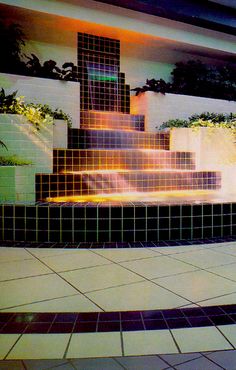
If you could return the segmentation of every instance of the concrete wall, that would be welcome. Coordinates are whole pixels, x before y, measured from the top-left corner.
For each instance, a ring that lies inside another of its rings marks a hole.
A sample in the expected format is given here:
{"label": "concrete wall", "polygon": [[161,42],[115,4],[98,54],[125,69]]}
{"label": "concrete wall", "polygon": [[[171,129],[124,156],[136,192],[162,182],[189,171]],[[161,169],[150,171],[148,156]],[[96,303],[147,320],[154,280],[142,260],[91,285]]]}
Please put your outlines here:
{"label": "concrete wall", "polygon": [[22,76],[0,73],[0,87],[3,87],[7,93],[11,93],[14,91],[18,91],[18,96],[24,96],[26,102],[31,102],[47,104],[54,109],[58,108],[69,114],[72,118],[72,128],[79,128],[80,116],[80,84],[76,82],[63,81],[48,79],[31,77],[27,76]]}
{"label": "concrete wall", "polygon": [[236,102],[223,100],[191,96],[172,94],[164,94],[151,92],[147,92],[131,97],[131,112],[134,114],[145,114],[145,131],[156,131],[159,126],[164,122],[170,119],[174,119],[178,118],[182,119],[186,119],[193,114],[198,113],[206,112],[225,113],[236,112]]}

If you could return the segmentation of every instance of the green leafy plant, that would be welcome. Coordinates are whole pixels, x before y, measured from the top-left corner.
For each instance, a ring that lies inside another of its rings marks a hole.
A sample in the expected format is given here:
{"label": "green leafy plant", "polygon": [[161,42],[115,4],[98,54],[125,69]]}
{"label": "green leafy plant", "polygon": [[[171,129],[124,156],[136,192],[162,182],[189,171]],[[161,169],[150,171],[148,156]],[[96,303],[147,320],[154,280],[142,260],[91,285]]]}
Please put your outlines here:
{"label": "green leafy plant", "polygon": [[6,157],[0,156],[0,166],[18,166],[29,165],[33,163],[30,161],[24,160],[20,158],[15,155],[11,155],[13,156],[8,156]]}
{"label": "green leafy plant", "polygon": [[205,127],[214,128],[227,128],[231,129],[235,131],[236,129],[236,114],[232,113],[228,114],[224,114],[220,113],[220,114],[208,112],[204,112],[200,114],[195,114],[191,116],[186,120],[182,119],[172,119],[165,122],[157,129],[176,128],[186,127],[193,128]]}
{"label": "green leafy plant", "polygon": [[0,69],[2,72],[13,73],[19,73],[24,74],[26,68],[24,63],[22,60],[23,55],[22,54],[21,49],[25,44],[25,36],[19,24],[12,24],[8,25],[4,22],[0,20],[0,28],[1,48]]}
{"label": "green leafy plant", "polygon": [[62,68],[59,68],[54,60],[51,60],[45,61],[42,65],[39,59],[35,54],[31,54],[31,57],[27,56],[25,57],[29,60],[26,62],[27,74],[33,76],[56,79],[63,80],[69,80],[73,81],[76,80],[76,75],[74,72],[74,64],[70,62],[67,62],[62,65]]}
{"label": "green leafy plant", "polygon": [[0,91],[0,113],[19,114],[25,116],[29,122],[31,122],[38,130],[42,125],[53,124],[53,119],[65,119],[69,127],[72,125],[71,117],[60,109],[53,110],[47,105],[40,104],[34,103],[25,103],[23,96],[17,97],[17,91],[14,92],[8,95],[7,96],[3,87]]}
{"label": "green leafy plant", "polygon": [[218,67],[205,64],[198,60],[191,60],[186,62],[179,62],[175,64],[175,67],[171,73],[172,81],[167,83],[162,79],[151,79],[146,81],[146,85],[132,89],[138,95],[147,91],[159,92],[164,94],[169,93],[197,96],[229,100],[236,100],[236,65],[227,65]]}
{"label": "green leafy plant", "polygon": [[170,90],[170,84],[165,82],[163,79],[156,80],[155,78],[148,80],[147,78],[146,83],[147,84],[141,87],[137,87],[133,89],[130,90],[135,91],[136,91],[136,96],[147,91],[151,91],[164,94]]}

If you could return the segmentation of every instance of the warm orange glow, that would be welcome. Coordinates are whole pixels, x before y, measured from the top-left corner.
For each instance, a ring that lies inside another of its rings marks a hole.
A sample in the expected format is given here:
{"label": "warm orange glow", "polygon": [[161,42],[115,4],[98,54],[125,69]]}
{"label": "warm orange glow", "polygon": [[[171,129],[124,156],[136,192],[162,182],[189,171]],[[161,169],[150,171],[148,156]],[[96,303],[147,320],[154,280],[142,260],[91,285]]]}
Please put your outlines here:
{"label": "warm orange glow", "polygon": [[213,191],[195,190],[193,191],[189,190],[187,191],[176,191],[154,192],[133,192],[123,193],[101,194],[92,195],[84,196],[67,196],[51,198],[47,198],[47,201],[52,202],[56,202],[60,203],[65,202],[76,202],[80,203],[89,202],[99,203],[114,202],[133,202],[137,201],[144,202],[171,203],[171,202],[176,203],[181,203],[191,201],[192,203],[207,202],[209,201],[214,202],[223,201],[224,199],[220,197],[220,193],[217,191]]}

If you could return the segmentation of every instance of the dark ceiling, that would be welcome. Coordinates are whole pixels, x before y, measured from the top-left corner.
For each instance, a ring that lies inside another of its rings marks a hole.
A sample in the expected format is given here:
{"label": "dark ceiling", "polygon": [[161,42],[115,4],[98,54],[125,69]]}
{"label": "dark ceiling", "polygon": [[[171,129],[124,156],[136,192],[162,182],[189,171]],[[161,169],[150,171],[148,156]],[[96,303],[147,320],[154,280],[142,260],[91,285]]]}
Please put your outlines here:
{"label": "dark ceiling", "polygon": [[225,0],[170,0],[130,0],[132,1],[124,0],[96,0],[101,2],[126,8],[145,13],[170,19],[218,31],[231,34],[232,35],[236,35],[236,0],[230,0],[230,4]]}

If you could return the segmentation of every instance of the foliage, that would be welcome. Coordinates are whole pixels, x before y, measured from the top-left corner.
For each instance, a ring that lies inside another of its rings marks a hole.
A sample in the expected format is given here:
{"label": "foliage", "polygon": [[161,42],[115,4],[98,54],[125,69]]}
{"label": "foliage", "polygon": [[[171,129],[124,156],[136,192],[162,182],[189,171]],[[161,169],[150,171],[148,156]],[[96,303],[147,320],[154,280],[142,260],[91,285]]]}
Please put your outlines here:
{"label": "foliage", "polygon": [[6,157],[0,156],[0,166],[18,166],[29,165],[33,163],[30,161],[25,160],[21,159],[15,155],[14,155]]}
{"label": "foliage", "polygon": [[25,56],[28,60],[26,64],[27,72],[28,75],[34,76],[54,79],[67,80],[75,80],[75,76],[73,68],[75,64],[68,62],[64,63],[61,68],[58,67],[56,62],[54,60],[50,60],[46,61],[42,64],[41,64],[39,59],[35,54],[31,54],[31,56]]}
{"label": "foliage", "polygon": [[171,73],[172,77],[172,81],[169,84],[162,79],[157,80],[153,79],[146,81],[146,85],[142,87],[137,87],[131,90],[136,91],[136,95],[148,91],[164,93],[170,93],[205,97],[229,100],[236,100],[236,65],[227,65],[218,67],[206,65],[200,61],[191,60],[189,61],[176,63],[175,67]]}
{"label": "foliage", "polygon": [[170,84],[165,82],[163,79],[156,80],[155,78],[148,80],[147,78],[146,83],[147,84],[141,87],[137,87],[133,89],[130,90],[135,91],[136,91],[136,96],[140,94],[141,93],[148,91],[158,92],[164,94],[170,90]]}
{"label": "foliage", "polygon": [[7,147],[4,142],[0,140],[0,146],[4,147],[7,151],[8,150]]}
{"label": "foliage", "polygon": [[219,128],[229,128],[233,130],[236,130],[236,114],[232,113],[228,114],[224,114],[220,113],[221,114],[206,112],[204,112],[200,114],[195,114],[191,116],[186,120],[178,119],[172,119],[165,122],[161,125],[159,129],[161,130],[167,128],[174,128],[178,127],[179,128],[183,127],[196,128],[202,127]]}
{"label": "foliage", "polygon": [[21,47],[25,45],[25,36],[21,29],[21,27],[17,24],[13,24],[7,25],[0,21],[0,28],[1,48],[0,69],[2,72],[17,73],[21,73],[25,68],[24,63],[22,59]]}
{"label": "foliage", "polygon": [[198,61],[191,60],[185,63],[181,62],[176,64],[176,66],[172,72],[172,92],[180,94],[198,96],[231,100],[236,100],[236,66],[231,65],[216,67],[218,66],[210,66]]}
{"label": "foliage", "polygon": [[25,103],[23,97],[16,97],[17,91],[13,92],[12,94],[6,95],[5,90],[2,88],[0,91],[0,113],[19,114],[25,116],[29,122],[31,122],[38,130],[41,125],[53,124],[53,119],[65,119],[70,127],[71,125],[71,117],[60,109],[53,110],[47,105],[32,103]]}

